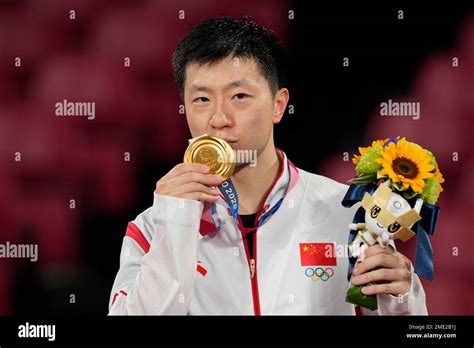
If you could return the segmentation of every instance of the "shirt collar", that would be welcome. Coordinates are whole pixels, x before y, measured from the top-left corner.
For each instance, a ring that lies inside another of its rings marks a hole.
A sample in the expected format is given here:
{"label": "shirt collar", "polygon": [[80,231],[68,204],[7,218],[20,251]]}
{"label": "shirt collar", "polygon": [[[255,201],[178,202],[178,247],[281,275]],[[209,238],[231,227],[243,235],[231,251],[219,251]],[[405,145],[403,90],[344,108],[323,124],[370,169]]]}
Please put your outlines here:
{"label": "shirt collar", "polygon": [[281,160],[281,164],[279,176],[277,178],[270,189],[267,192],[266,197],[264,201],[257,214],[257,218],[259,218],[261,214],[264,214],[280,200],[284,198],[289,191],[294,187],[298,178],[298,171],[294,164],[289,160],[284,152],[280,149],[276,149],[277,153]]}

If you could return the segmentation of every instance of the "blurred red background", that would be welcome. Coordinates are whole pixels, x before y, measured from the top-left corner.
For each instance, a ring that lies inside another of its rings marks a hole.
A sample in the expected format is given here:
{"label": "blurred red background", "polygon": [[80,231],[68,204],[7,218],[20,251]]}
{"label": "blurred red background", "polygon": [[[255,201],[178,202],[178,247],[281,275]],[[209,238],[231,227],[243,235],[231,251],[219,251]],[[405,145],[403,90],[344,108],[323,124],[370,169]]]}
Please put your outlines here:
{"label": "blurred red background", "polygon": [[[184,115],[179,113],[180,99],[171,73],[170,58],[176,44],[189,28],[206,18],[224,14],[235,16],[249,14],[257,21],[271,28],[290,48],[290,61],[294,72],[304,51],[296,42],[306,35],[288,20],[288,10],[305,7],[283,0],[267,2],[247,1],[192,1],[180,0],[167,3],[159,1],[31,1],[8,1],[0,3],[0,195],[1,243],[38,243],[39,261],[0,259],[0,314],[65,313],[106,313],[110,288],[118,266],[119,250],[126,224],[150,204],[155,181],[181,159],[189,136]],[[312,164],[288,144],[291,159],[303,168],[344,182],[354,175],[353,164],[343,160],[343,151],[353,154],[359,146],[365,146],[375,139],[401,135],[431,150],[437,157],[446,181],[439,203],[441,211],[438,229],[432,240],[435,257],[436,278],[434,283],[423,280],[430,314],[474,314],[470,293],[474,280],[472,216],[469,211],[474,205],[474,156],[471,150],[474,109],[474,17],[472,13],[455,24],[455,38],[449,48],[434,47],[429,54],[417,56],[418,64],[402,95],[390,95],[391,88],[382,88],[375,99],[416,100],[422,103],[422,118],[416,121],[405,118],[380,118],[377,104],[372,103],[373,113],[362,116],[361,123],[338,149],[326,148]],[[96,116],[93,121],[83,117],[56,117],[54,104],[63,100],[96,102]],[[277,145],[285,150],[288,143],[299,144],[294,132],[301,117],[310,117],[314,111],[284,121],[277,134]],[[299,105],[311,103],[311,99],[301,97],[306,85],[300,71],[289,76],[290,92],[294,91]],[[415,242],[398,247],[413,258]],[[452,68],[452,57],[459,57],[459,67]],[[76,295],[76,304],[70,304],[70,294]],[[459,153],[459,161],[453,160],[453,152]],[[185,19],[178,18],[180,10],[184,10]],[[15,66],[16,57],[21,58],[21,66]],[[21,154],[21,161],[15,161],[16,152]],[[75,19],[70,18],[70,10],[75,10]],[[130,58],[130,66],[123,65],[126,58]],[[458,248],[458,256],[453,256],[453,248]]]}

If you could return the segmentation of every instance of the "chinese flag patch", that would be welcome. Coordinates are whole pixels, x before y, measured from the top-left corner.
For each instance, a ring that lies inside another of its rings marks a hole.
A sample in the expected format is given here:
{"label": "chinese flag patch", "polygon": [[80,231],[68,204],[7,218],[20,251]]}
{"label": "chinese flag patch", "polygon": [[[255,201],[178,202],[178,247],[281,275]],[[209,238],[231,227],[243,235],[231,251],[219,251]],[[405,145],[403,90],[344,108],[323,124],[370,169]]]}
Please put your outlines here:
{"label": "chinese flag patch", "polygon": [[300,243],[300,248],[301,266],[337,266],[335,246],[334,243]]}

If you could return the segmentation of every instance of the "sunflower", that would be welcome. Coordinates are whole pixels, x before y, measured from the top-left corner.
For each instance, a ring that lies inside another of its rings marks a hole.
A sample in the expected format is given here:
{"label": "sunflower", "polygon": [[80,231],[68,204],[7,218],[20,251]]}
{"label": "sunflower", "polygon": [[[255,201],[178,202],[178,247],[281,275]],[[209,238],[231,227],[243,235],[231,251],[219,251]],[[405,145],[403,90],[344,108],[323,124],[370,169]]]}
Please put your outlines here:
{"label": "sunflower", "polygon": [[381,157],[375,160],[383,166],[379,173],[383,176],[388,176],[393,183],[400,183],[404,190],[410,188],[417,193],[421,193],[425,185],[425,180],[434,177],[435,165],[431,164],[431,157],[426,151],[417,144],[411,143],[402,138],[396,142],[390,142],[381,151]]}
{"label": "sunflower", "polygon": [[[445,182],[445,180],[443,176],[440,171],[437,163],[435,163],[435,174],[434,174],[440,184]],[[441,189],[441,193],[443,191],[442,187]]]}
{"label": "sunflower", "polygon": [[359,164],[361,157],[365,155],[369,150],[374,147],[383,146],[385,142],[386,142],[390,139],[388,137],[387,139],[381,140],[377,140],[373,141],[371,145],[367,147],[359,147],[359,149],[360,155],[354,155],[353,159],[352,160],[353,164]]}

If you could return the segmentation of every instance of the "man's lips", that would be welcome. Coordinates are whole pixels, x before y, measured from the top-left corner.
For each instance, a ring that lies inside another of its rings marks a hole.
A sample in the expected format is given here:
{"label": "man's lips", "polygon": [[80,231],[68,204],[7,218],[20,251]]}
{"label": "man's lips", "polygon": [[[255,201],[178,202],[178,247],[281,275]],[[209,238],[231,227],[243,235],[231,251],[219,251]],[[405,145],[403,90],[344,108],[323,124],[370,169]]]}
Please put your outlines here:
{"label": "man's lips", "polygon": [[235,143],[239,142],[238,141],[238,139],[232,138],[223,137],[215,136],[225,141],[230,144]]}

